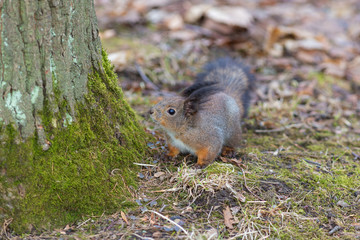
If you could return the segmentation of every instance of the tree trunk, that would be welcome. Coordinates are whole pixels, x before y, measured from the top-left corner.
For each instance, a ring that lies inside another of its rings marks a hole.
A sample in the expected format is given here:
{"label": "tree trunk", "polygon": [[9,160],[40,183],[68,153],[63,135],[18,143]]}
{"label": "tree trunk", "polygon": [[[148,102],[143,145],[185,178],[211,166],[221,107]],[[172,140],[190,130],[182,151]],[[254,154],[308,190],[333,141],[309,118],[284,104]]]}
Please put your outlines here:
{"label": "tree trunk", "polygon": [[26,138],[33,135],[36,128],[41,138],[43,134],[37,127],[42,124],[40,114],[45,104],[49,104],[49,110],[54,114],[59,111],[55,98],[54,92],[56,88],[59,92],[59,98],[67,101],[67,113],[69,118],[75,119],[74,109],[76,101],[82,100],[87,90],[87,74],[93,69],[99,70],[99,63],[101,59],[101,48],[93,4],[88,0],[76,1],[42,0],[35,1],[31,0],[8,0],[1,3],[1,58],[0,107],[1,117],[5,124],[14,123],[15,128],[19,130],[22,136]]}
{"label": "tree trunk", "polygon": [[123,95],[117,84],[117,79],[107,59],[106,53],[102,53],[94,7],[92,0],[0,0],[1,27],[0,82],[0,222],[12,222],[11,228],[19,232],[47,227],[53,227],[74,221],[85,214],[100,214],[105,211],[113,211],[121,205],[129,194],[128,185],[134,184],[133,161],[139,161],[145,154],[147,136],[138,124],[134,113],[123,99]]}

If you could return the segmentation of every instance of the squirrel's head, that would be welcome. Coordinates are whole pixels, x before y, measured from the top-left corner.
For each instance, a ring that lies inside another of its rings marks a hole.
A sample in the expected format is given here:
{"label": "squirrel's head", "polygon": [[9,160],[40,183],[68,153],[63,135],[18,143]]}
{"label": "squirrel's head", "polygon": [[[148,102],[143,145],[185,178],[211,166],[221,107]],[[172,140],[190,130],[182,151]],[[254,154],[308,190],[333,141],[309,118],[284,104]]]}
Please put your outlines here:
{"label": "squirrel's head", "polygon": [[154,106],[150,111],[150,115],[152,119],[164,128],[168,130],[175,131],[185,126],[189,126],[193,124],[197,114],[202,108],[202,104],[208,101],[212,95],[216,94],[222,90],[220,87],[216,86],[216,82],[196,82],[196,83],[184,90],[181,94],[181,96],[173,97],[166,98]]}
{"label": "squirrel's head", "polygon": [[185,101],[183,97],[168,97],[170,98],[166,98],[158,103],[153,107],[150,110],[150,115],[153,120],[164,128],[168,130],[176,131],[176,129],[177,129],[184,125],[184,121],[186,120],[184,113],[184,101]]}

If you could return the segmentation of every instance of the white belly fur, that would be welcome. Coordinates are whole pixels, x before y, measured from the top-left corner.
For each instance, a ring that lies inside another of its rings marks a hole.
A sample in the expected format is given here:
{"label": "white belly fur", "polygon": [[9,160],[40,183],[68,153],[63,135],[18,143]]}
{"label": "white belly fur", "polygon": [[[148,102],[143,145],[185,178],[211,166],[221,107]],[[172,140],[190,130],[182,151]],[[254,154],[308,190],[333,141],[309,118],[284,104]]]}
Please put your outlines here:
{"label": "white belly fur", "polygon": [[184,143],[180,140],[176,138],[175,137],[173,133],[169,132],[167,132],[169,136],[171,139],[171,144],[175,147],[179,149],[181,153],[182,152],[184,153],[188,152],[194,155],[195,155],[195,153],[194,149],[193,149]]}

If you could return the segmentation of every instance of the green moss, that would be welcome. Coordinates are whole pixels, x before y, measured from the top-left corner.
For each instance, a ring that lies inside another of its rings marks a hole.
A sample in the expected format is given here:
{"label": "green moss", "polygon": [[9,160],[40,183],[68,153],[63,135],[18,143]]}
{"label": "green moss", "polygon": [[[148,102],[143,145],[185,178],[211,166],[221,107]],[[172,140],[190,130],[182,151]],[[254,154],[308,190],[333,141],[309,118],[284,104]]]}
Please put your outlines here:
{"label": "green moss", "polygon": [[235,171],[238,170],[234,165],[222,163],[216,162],[214,162],[214,163],[210,165],[206,168],[206,172],[208,175],[217,174],[225,174],[237,172]]}
{"label": "green moss", "polygon": [[83,102],[78,104],[76,110],[76,119],[70,123],[66,118],[66,114],[69,110],[65,101],[60,101],[59,92],[55,91],[55,96],[59,109],[55,120],[46,103],[43,114],[44,127],[48,135],[51,147],[48,151],[43,151],[39,145],[36,136],[25,141],[20,141],[17,132],[10,125],[1,127],[0,135],[7,136],[2,139],[0,147],[0,171],[0,200],[1,206],[6,206],[0,208],[0,219],[14,218],[10,228],[18,232],[25,232],[31,226],[37,229],[54,227],[73,222],[85,215],[98,214],[105,212],[111,212],[130,205],[127,200],[130,196],[129,187],[135,186],[136,166],[131,163],[135,161],[141,161],[146,153],[146,141],[148,137],[137,121],[137,117],[123,98],[123,94],[117,83],[117,78],[104,52],[103,63],[104,74],[95,72],[89,76],[88,85],[88,93]]}

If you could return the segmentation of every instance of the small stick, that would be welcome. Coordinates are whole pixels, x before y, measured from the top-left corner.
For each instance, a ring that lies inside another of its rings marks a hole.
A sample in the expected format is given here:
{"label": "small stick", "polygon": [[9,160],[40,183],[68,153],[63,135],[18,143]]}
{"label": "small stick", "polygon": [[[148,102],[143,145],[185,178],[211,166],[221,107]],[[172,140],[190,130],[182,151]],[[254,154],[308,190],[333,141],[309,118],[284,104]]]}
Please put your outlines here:
{"label": "small stick", "polygon": [[267,202],[268,201],[248,201],[245,203],[258,203],[263,204]]}
{"label": "small stick", "polygon": [[148,164],[136,163],[132,163],[139,166],[152,167],[158,167],[156,165]]}
{"label": "small stick", "polygon": [[256,195],[249,189],[247,185],[246,180],[245,172],[243,168],[241,168],[242,170],[244,181],[244,185],[247,190],[248,191],[254,196],[258,199],[262,201],[263,201],[265,200],[261,198]]}
{"label": "small stick", "polygon": [[77,226],[76,228],[80,228],[80,227],[88,222],[91,218],[88,219]]}
{"label": "small stick", "polygon": [[330,232],[329,230],[329,235],[331,235],[340,230],[342,228],[339,226],[335,226]]}
{"label": "small stick", "polygon": [[299,128],[304,125],[300,123],[298,124],[293,124],[283,127],[282,127],[275,129],[258,129],[254,131],[257,133],[266,133],[281,132],[287,129],[294,128]]}
{"label": "small stick", "polygon": [[153,88],[158,91],[159,90],[161,89],[151,81],[146,75],[139,64],[137,63],[135,63],[135,67],[141,77],[144,82],[148,84]]}
{"label": "small stick", "polygon": [[174,192],[182,189],[180,188],[169,188],[171,189],[166,189],[160,190],[150,191],[155,193],[168,192]]}
{"label": "small stick", "polygon": [[135,233],[131,233],[131,235],[133,235],[143,240],[155,240],[153,238],[147,237],[143,237]]}

